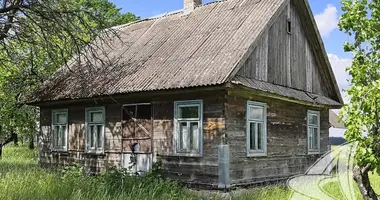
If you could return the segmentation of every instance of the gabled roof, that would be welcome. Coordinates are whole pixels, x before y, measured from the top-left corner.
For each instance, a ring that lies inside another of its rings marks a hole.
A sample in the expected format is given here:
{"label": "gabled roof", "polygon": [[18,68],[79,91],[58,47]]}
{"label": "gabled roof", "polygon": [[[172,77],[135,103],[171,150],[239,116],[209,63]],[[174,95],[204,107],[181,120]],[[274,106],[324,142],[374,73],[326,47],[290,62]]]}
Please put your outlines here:
{"label": "gabled roof", "polygon": [[71,66],[70,70],[61,69],[37,91],[33,95],[27,102],[31,103],[57,100],[87,98],[95,96],[168,89],[215,85],[223,84],[228,81],[230,75],[243,57],[268,24],[282,9],[287,4],[288,0],[230,0],[226,1],[216,2],[198,7],[187,16],[180,12],[153,19],[147,19],[120,27],[120,39],[114,39],[113,47],[104,50],[110,59],[109,66],[93,70],[85,69],[87,65]]}
{"label": "gabled roof", "polygon": [[[28,99],[28,103],[38,103],[59,100],[88,98],[99,96],[148,91],[218,85],[233,81],[236,73],[256,46],[260,38],[291,0],[227,0],[207,4],[196,8],[190,14],[182,11],[164,14],[158,17],[144,20],[117,27],[119,31],[119,36],[113,38],[111,47],[106,45],[103,52],[107,52],[107,61],[94,69],[84,65],[73,64],[69,70],[62,67],[51,79],[47,81]],[[325,68],[323,76],[328,77],[328,83],[335,90],[336,96],[329,105],[343,103],[321,39],[309,6],[306,0],[293,0],[302,12],[306,22],[303,26],[311,37],[311,42],[320,61]]]}

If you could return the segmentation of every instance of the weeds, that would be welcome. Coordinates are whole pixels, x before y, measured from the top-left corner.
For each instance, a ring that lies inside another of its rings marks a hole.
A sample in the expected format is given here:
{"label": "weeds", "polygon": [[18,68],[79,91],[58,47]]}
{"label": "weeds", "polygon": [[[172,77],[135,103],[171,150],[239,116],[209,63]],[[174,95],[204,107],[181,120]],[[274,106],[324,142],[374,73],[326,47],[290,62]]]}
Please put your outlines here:
{"label": "weeds", "polygon": [[[5,148],[2,160],[0,160],[0,199],[5,200],[9,199],[14,200],[27,200],[31,199],[36,200],[43,199],[66,200],[82,200],[86,199],[103,200],[114,199],[118,200],[139,199],[169,199],[184,199],[188,200],[197,199],[235,199],[240,200],[263,199],[268,200],[287,199],[292,193],[289,189],[283,186],[276,186],[260,188],[255,188],[247,190],[237,190],[228,194],[222,194],[217,192],[199,191],[188,190],[177,183],[160,177],[161,163],[156,164],[154,169],[143,177],[131,176],[127,171],[114,168],[107,168],[105,172],[96,176],[89,176],[83,168],[79,166],[71,166],[52,171],[37,167],[37,152],[29,150],[23,147],[14,147],[10,146]],[[335,183],[330,183],[322,187],[336,199],[343,199],[342,195],[339,191],[339,186]],[[380,193],[380,177],[376,174],[372,174],[370,178],[376,192]]]}

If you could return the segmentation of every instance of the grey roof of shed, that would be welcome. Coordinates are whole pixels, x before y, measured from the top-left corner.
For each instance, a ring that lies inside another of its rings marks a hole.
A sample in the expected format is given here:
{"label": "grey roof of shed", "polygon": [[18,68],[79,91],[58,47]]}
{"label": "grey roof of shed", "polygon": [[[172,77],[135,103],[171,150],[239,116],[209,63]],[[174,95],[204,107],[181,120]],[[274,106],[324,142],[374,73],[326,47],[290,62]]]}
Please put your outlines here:
{"label": "grey roof of shed", "polygon": [[118,27],[121,40],[114,38],[112,46],[104,50],[108,55],[110,65],[96,69],[85,69],[87,65],[72,65],[69,70],[62,67],[51,79],[47,81],[28,99],[29,103],[41,102],[58,100],[87,98],[95,96],[180,88],[215,85],[226,83],[238,64],[271,20],[286,4],[288,0],[230,0],[226,1],[216,2],[198,7],[188,15],[184,15],[182,11],[157,18],[143,20]]}
{"label": "grey roof of shed", "polygon": [[238,76],[236,76],[232,81],[233,84],[240,85],[256,90],[262,91],[276,95],[277,95],[300,101],[307,102],[314,104],[326,105],[334,107],[341,107],[341,103],[338,102],[325,96],[307,92],[286,87],[278,85],[249,78]]}

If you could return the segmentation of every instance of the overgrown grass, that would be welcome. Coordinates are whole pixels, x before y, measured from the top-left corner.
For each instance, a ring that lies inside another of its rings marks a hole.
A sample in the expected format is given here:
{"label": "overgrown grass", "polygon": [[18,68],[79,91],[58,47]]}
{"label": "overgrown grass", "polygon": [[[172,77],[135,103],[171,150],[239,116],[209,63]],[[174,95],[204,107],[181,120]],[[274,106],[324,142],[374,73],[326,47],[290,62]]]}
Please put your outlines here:
{"label": "overgrown grass", "polygon": [[[123,171],[117,170],[108,170],[108,172],[98,176],[88,176],[79,168],[75,167],[57,170],[53,171],[39,168],[37,165],[37,152],[29,150],[23,147],[8,147],[4,148],[3,157],[0,161],[0,200],[10,199],[19,200],[40,199],[71,200],[92,199],[97,200],[116,199],[184,199],[188,200],[197,199],[236,199],[241,200],[258,199],[272,200],[287,199],[291,196],[292,192],[284,186],[276,186],[243,190],[236,190],[228,194],[224,194],[216,192],[200,192],[189,190],[174,182],[158,178],[154,176],[149,176],[142,178],[131,177],[126,175]],[[344,199],[339,189],[339,185],[335,182],[323,185],[323,189],[336,199]],[[370,178],[375,191],[380,195],[380,177],[376,174],[371,174]],[[357,199],[361,199],[358,189],[356,188]]]}
{"label": "overgrown grass", "polygon": [[196,194],[192,194],[175,182],[165,180],[150,176],[143,178],[130,177],[117,170],[112,170],[99,176],[87,176],[78,168],[70,168],[63,170],[51,171],[38,168],[36,160],[36,153],[22,147],[5,147],[3,154],[3,158],[0,162],[0,200],[13,199],[17,200],[42,199],[68,200],[87,199],[101,200],[106,199],[200,199]]}

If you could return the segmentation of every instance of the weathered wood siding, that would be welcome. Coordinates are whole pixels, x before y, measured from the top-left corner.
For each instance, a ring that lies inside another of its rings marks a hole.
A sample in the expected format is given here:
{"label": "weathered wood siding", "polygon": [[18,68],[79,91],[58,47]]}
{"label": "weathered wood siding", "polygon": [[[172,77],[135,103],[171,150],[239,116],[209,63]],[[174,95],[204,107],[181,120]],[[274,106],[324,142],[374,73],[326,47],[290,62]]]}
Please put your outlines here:
{"label": "weathered wood siding", "polygon": [[[330,97],[328,90],[320,72],[321,67],[317,62],[302,24],[298,11],[294,5],[289,4],[270,28],[263,36],[255,49],[237,74],[238,75],[247,77],[297,89],[322,95]],[[291,23],[291,33],[288,33],[287,28],[288,19]]]}
{"label": "weathered wood siding", "polygon": [[[185,95],[177,97],[168,97],[160,99],[156,99],[154,103],[154,151],[157,156],[157,158],[163,161],[165,169],[165,174],[167,177],[189,183],[217,185],[218,177],[218,164],[217,147],[221,142],[221,138],[225,131],[224,106],[224,92],[217,93],[211,92],[208,94]],[[187,100],[194,100],[197,99],[203,99],[203,157],[186,157],[174,156],[173,142],[174,126],[173,122],[174,114],[174,101]]]}
{"label": "weathered wood siding", "polygon": [[[121,140],[120,117],[120,106],[110,104],[105,106],[106,111],[105,142],[104,155],[94,155],[85,153],[85,140],[84,136],[85,132],[84,128],[85,120],[85,107],[97,107],[100,105],[88,104],[88,106],[80,105],[74,105],[58,107],[41,107],[40,121],[41,125],[41,129],[39,137],[39,149],[40,151],[39,164],[43,166],[56,165],[67,165],[75,163],[78,163],[86,167],[89,171],[96,172],[102,171],[107,166],[121,166]],[[51,119],[53,109],[68,109],[68,125],[69,135],[68,139],[69,143],[67,152],[56,152],[52,151],[52,145],[51,141],[52,137],[51,128]]]}
{"label": "weathered wood siding", "polygon": [[[308,155],[307,150],[307,110],[319,110],[318,109],[284,101],[255,96],[254,94],[248,95],[240,95],[232,94],[227,96],[226,111],[226,131],[230,148],[230,168],[231,184],[235,185],[244,184],[259,183],[267,181],[283,179],[292,175],[304,173],[305,171],[320,155]],[[268,107],[267,114],[267,156],[263,157],[247,157],[246,146],[246,101],[249,100],[266,103]],[[321,123],[320,131],[321,135],[321,152],[326,152],[328,143],[329,116],[327,108],[320,110],[321,115],[320,121]]]}
{"label": "weathered wood siding", "polygon": [[[216,91],[204,93],[190,93],[183,95],[161,95],[154,97],[150,96],[146,97],[128,97],[116,99],[120,104],[110,101],[106,102],[98,101],[98,104],[86,102],[79,104],[68,104],[59,106],[45,107],[41,107],[41,129],[39,137],[39,144],[40,154],[39,165],[46,166],[68,165],[75,162],[84,166],[89,170],[93,172],[100,172],[107,166],[115,166],[119,167],[123,166],[123,155],[130,154],[131,150],[129,141],[131,127],[126,127],[126,123],[122,123],[122,104],[145,103],[151,103],[153,114],[153,123],[152,140],[141,140],[148,141],[153,145],[142,143],[143,151],[147,153],[152,153],[154,160],[162,160],[165,175],[170,178],[190,183],[200,184],[217,185],[218,177],[218,166],[217,147],[221,142],[221,138],[225,131],[224,109],[225,95],[225,91],[216,92]],[[198,99],[203,99],[203,157],[181,157],[174,155],[173,142],[174,126],[173,122],[174,116],[174,101],[189,100],[195,100]],[[98,107],[104,105],[106,116],[105,143],[105,151],[104,155],[85,154],[85,140],[84,136],[85,132],[84,128],[85,120],[85,108],[90,107]],[[68,109],[69,133],[69,141],[68,152],[53,152],[51,142],[51,118],[53,109]]]}
{"label": "weathered wood siding", "polygon": [[[302,105],[255,95],[251,93],[240,95],[240,91],[236,89],[233,94],[227,95],[226,91],[213,91],[194,93],[140,97],[125,97],[117,99],[119,103],[100,101],[96,104],[85,102],[78,104],[63,104],[59,106],[41,107],[41,133],[39,137],[40,157],[39,163],[44,166],[66,165],[75,162],[85,166],[89,170],[96,172],[102,171],[107,166],[115,166],[120,167],[125,166],[123,159],[125,155],[129,155],[130,149],[123,144],[122,105],[131,103],[150,102],[152,106],[153,118],[152,145],[147,153],[152,152],[153,161],[161,160],[163,163],[164,175],[169,178],[198,185],[204,185],[216,187],[218,182],[218,163],[217,146],[226,140],[230,147],[230,168],[231,184],[235,185],[265,181],[287,177],[291,175],[302,173],[317,159],[319,155],[307,155],[306,130],[306,118],[308,109],[316,110],[316,108],[308,107]],[[174,126],[173,122],[174,114],[174,101],[203,99],[203,157],[185,157],[175,155],[173,147]],[[251,100],[268,103],[268,156],[264,157],[248,158],[246,152],[246,122],[245,115],[246,109],[245,104],[247,100]],[[85,154],[84,133],[85,108],[104,106],[106,113],[105,151],[104,155]],[[68,109],[69,125],[69,140],[68,153],[51,152],[51,109]],[[321,152],[326,151],[328,142],[328,110],[324,108],[321,112]]]}

